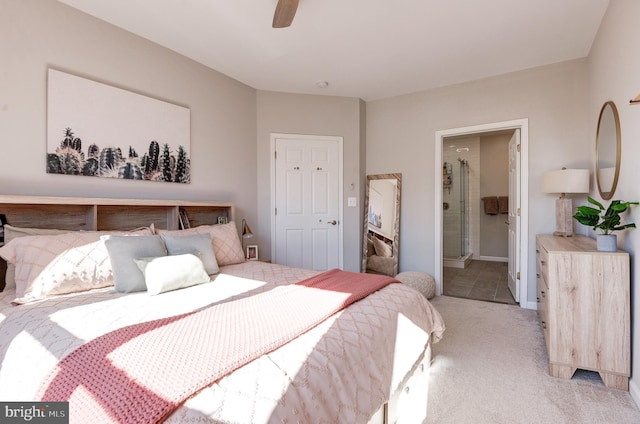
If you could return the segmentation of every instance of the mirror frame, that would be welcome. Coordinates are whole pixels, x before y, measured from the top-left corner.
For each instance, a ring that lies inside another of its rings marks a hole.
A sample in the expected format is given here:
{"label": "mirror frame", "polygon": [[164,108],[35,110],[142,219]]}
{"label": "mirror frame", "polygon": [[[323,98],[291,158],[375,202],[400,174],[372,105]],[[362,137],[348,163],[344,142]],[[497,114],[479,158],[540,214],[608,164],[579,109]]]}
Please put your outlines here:
{"label": "mirror frame", "polygon": [[361,272],[366,272],[367,258],[367,246],[368,224],[369,197],[371,180],[396,179],[395,219],[394,226],[394,235],[392,243],[392,254],[394,259],[393,264],[393,276],[398,275],[399,261],[399,245],[400,223],[400,211],[402,180],[402,173],[391,173],[385,174],[367,175],[365,194],[363,221],[363,234],[362,257]]}
{"label": "mirror frame", "polygon": [[[613,101],[606,101],[603,105],[600,111],[597,127],[596,136],[596,157],[595,172],[598,191],[603,200],[610,200],[613,196],[617,187],[620,169],[621,153],[621,132],[619,116],[617,108]],[[609,191],[603,191],[602,183],[600,180],[600,170],[599,151],[600,143],[604,142],[604,141],[600,133],[603,116],[607,107],[611,108],[615,123],[616,149],[615,169],[613,181]]]}

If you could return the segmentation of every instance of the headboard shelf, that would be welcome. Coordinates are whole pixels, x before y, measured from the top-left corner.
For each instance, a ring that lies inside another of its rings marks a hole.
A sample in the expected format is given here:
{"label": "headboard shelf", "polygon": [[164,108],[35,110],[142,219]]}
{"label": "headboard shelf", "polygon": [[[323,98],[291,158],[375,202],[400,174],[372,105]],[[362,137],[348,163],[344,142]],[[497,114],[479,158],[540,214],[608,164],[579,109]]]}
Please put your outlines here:
{"label": "headboard shelf", "polygon": [[135,199],[29,196],[0,195],[0,213],[6,216],[8,224],[19,227],[42,228],[72,230],[127,230],[152,224],[158,228],[174,230],[179,228],[178,210],[183,209],[189,218],[191,225],[216,224],[220,215],[230,221],[234,221],[234,207],[232,202],[173,200]]}
{"label": "headboard shelf", "polygon": [[2,204],[0,207],[0,214],[4,214],[7,219],[7,223],[16,227],[33,227],[36,222],[39,226],[36,228],[57,229],[64,229],[73,231],[90,230],[94,228],[94,210],[91,206],[85,205],[67,205],[63,208],[58,208],[52,204]]}
{"label": "headboard shelf", "polygon": [[[107,230],[129,230],[153,224],[156,228],[174,230],[179,229],[179,211],[184,210],[192,227],[199,225],[218,223],[218,217],[225,217],[227,221],[234,221],[234,205],[230,202],[207,201],[163,200],[104,198],[64,197],[32,196],[0,195],[0,214],[5,215],[8,224],[17,227],[28,228],[57,229],[74,231]],[[0,292],[4,287],[6,263],[0,257]]]}

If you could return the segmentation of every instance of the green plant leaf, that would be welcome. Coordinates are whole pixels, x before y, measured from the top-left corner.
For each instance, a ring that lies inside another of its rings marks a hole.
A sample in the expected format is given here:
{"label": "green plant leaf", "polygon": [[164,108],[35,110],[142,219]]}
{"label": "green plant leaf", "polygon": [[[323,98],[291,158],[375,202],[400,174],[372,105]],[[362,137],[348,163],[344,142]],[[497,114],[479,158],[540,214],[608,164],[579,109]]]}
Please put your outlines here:
{"label": "green plant leaf", "polygon": [[625,229],[630,228],[636,228],[636,225],[633,223],[629,223],[631,224],[625,224],[625,225],[613,228],[612,231],[616,231]]}
{"label": "green plant leaf", "polygon": [[621,219],[620,214],[626,211],[632,205],[638,205],[640,202],[626,202],[619,200],[613,200],[605,210],[604,206],[593,198],[588,197],[588,202],[594,205],[598,206],[599,210],[589,206],[580,206],[576,208],[577,211],[573,218],[583,225],[589,226],[596,230],[600,229],[605,234],[609,234],[614,231],[624,230],[630,228],[636,228],[635,224],[632,223],[621,225]]}
{"label": "green plant leaf", "polygon": [[600,214],[600,211],[594,208],[587,206],[578,206],[577,209],[578,213],[582,215],[596,215],[596,216]]}
{"label": "green plant leaf", "polygon": [[587,199],[588,201],[588,202],[597,206],[598,206],[600,210],[604,210],[605,209],[603,205],[591,197],[589,195]]}

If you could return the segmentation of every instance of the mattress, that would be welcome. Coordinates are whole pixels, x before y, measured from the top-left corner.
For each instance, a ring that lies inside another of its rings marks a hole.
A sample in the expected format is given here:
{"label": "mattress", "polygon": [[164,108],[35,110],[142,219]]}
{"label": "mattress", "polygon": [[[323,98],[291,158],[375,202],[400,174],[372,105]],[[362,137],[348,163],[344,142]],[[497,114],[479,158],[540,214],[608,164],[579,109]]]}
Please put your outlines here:
{"label": "mattress", "polygon": [[[166,419],[166,423],[202,423],[335,422],[366,423],[396,389],[424,352],[429,341],[438,341],[444,330],[442,319],[432,305],[417,291],[402,284],[391,284],[346,308],[283,346],[248,363],[192,396]],[[127,294],[115,293],[112,287],[56,297],[35,303],[17,306],[10,303],[15,296],[14,289],[0,293],[0,398],[4,401],[34,401],[42,381],[61,359],[83,344],[103,334],[129,325],[184,313],[220,302],[229,302],[269,290],[279,285],[295,283],[318,272],[255,261],[248,262],[222,267],[212,282],[153,296],[143,292]]]}

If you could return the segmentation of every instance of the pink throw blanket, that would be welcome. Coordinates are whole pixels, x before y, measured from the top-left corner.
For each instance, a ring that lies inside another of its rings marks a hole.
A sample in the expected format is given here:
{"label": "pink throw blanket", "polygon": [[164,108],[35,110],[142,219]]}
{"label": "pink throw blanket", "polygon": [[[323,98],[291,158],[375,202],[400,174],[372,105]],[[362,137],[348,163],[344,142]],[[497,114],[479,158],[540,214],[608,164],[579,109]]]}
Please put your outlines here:
{"label": "pink throw blanket", "polygon": [[277,287],[267,292],[230,302],[215,305],[182,315],[134,325],[111,332],[86,343],[61,360],[42,385],[40,391],[42,401],[70,401],[70,421],[81,423],[160,423],[189,397],[245,364],[278,348],[321,322],[338,311],[397,280],[386,276],[346,272],[335,269],[292,285]]}

